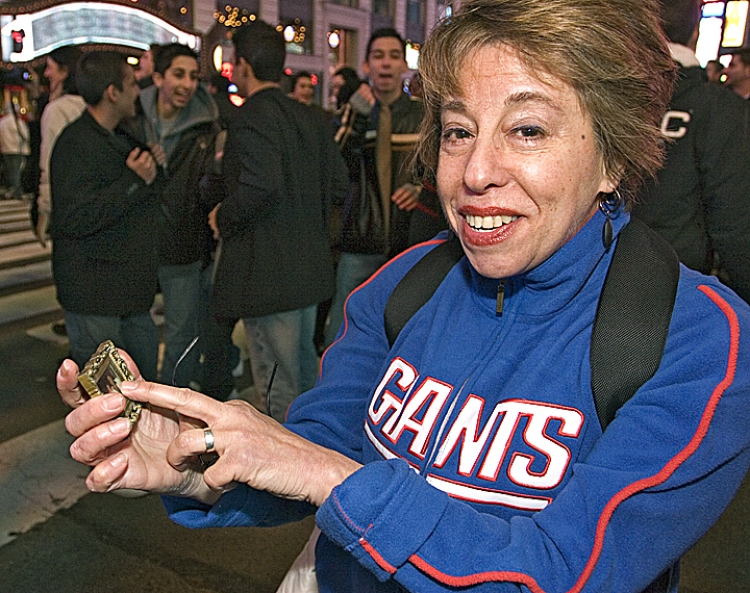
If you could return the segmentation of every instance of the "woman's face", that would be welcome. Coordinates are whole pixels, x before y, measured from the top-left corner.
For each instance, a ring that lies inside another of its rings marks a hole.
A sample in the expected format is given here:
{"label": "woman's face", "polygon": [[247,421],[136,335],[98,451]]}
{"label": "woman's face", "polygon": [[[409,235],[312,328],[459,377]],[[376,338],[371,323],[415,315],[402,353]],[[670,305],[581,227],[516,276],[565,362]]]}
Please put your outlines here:
{"label": "woman's face", "polygon": [[532,269],[546,260],[580,229],[596,210],[598,193],[613,191],[615,187],[605,176],[590,120],[582,110],[573,87],[549,76],[543,82],[525,67],[514,50],[506,46],[487,46],[468,58],[460,77],[461,96],[446,96],[441,113],[442,132],[437,177],[440,196],[449,221],[458,236],[471,263],[480,274],[493,278],[506,278]]}
{"label": "woman's face", "polygon": [[59,89],[68,74],[67,68],[59,65],[59,64],[49,57],[46,58],[46,67],[43,75],[49,80],[51,93],[53,93]]}

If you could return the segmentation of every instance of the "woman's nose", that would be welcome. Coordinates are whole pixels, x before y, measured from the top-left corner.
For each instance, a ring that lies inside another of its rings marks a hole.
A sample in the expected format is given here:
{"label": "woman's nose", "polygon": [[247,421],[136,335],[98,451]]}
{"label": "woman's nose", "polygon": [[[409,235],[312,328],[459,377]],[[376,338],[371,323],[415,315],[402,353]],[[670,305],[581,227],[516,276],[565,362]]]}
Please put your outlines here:
{"label": "woman's nose", "polygon": [[469,189],[476,193],[483,193],[494,187],[500,187],[506,184],[509,178],[506,162],[505,150],[490,138],[482,138],[478,137],[472,146],[468,154],[464,174],[464,182]]}

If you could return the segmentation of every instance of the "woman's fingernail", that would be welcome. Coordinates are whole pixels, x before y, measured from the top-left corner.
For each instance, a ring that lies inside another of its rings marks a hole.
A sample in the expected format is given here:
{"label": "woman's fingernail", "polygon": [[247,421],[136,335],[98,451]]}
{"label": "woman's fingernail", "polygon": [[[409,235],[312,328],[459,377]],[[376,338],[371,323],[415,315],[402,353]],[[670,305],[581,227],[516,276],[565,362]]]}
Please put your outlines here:
{"label": "woman's fingernail", "polygon": [[134,391],[138,385],[134,382],[128,381],[120,383],[120,387],[121,391]]}
{"label": "woman's fingernail", "polygon": [[130,419],[122,417],[124,418],[119,418],[112,423],[110,428],[113,434],[126,434],[130,432],[131,424]]}
{"label": "woman's fingernail", "polygon": [[123,399],[122,395],[115,393],[108,393],[103,396],[101,401],[102,407],[105,411],[115,411],[121,409],[123,406]]}

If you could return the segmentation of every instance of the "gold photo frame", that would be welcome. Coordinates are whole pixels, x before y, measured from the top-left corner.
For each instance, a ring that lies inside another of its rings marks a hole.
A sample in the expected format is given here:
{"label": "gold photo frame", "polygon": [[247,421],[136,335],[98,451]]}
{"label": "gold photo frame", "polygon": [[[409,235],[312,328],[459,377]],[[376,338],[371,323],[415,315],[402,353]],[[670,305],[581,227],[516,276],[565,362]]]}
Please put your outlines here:
{"label": "gold photo frame", "polygon": [[[113,391],[121,393],[119,386],[123,381],[129,381],[135,379],[112,341],[108,340],[100,345],[84,367],[78,376],[79,383],[90,397],[96,397]],[[141,404],[128,399],[126,408],[119,416],[128,418],[133,425],[137,422],[142,408]]]}

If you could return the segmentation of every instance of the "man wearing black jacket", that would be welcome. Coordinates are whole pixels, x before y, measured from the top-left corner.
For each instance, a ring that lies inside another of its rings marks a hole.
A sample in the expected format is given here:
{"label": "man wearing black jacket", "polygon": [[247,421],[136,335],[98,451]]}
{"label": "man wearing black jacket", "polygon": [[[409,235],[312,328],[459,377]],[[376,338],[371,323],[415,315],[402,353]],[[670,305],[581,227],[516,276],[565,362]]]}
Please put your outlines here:
{"label": "man wearing black jacket", "polygon": [[416,182],[410,163],[419,138],[418,134],[424,111],[421,101],[410,98],[403,90],[402,76],[409,70],[405,57],[405,42],[395,29],[383,28],[373,32],[368,42],[366,59],[362,67],[370,82],[361,85],[341,111],[336,139],[348,168],[351,189],[343,206],[341,252],[336,274],[336,290],[327,322],[325,341],[327,346],[332,343],[342,324],[344,303],[350,292],[366,280],[389,259],[415,243],[429,239],[447,226],[436,194]]}
{"label": "man wearing black jacket", "polygon": [[134,116],[139,90],[132,68],[119,52],[91,52],[81,57],[77,74],[78,90],[88,105],[82,116],[67,127],[57,140],[51,157],[50,174],[52,201],[53,272],[58,299],[64,310],[72,358],[81,368],[101,342],[108,339],[131,354],[146,379],[156,380],[158,333],[149,313],[156,290],[156,270],[154,221],[157,186],[157,160],[163,161],[164,153],[154,146],[149,150],[114,131],[122,119]]}
{"label": "man wearing black jacket", "polygon": [[634,213],[666,239],[676,251],[682,263],[704,273],[711,273],[716,253],[723,271],[728,275],[727,284],[750,303],[750,153],[750,113],[747,102],[728,90],[709,83],[694,54],[700,7],[698,0],[662,2],[662,11],[673,57],[679,64],[680,74],[671,105],[662,122],[662,134],[669,139],[667,146],[667,159],[655,182],[648,183]]}
{"label": "man wearing black jacket", "polygon": [[270,415],[283,422],[288,405],[300,393],[313,386],[317,373],[317,356],[313,342],[317,304],[331,296],[334,288],[333,261],[328,241],[327,222],[330,201],[334,197],[342,198],[348,187],[346,169],[323,116],[284,95],[279,88],[285,56],[284,38],[274,27],[258,20],[238,29],[234,34],[235,58],[233,81],[247,99],[229,127],[223,162],[226,196],[210,216],[210,224],[222,242],[213,294],[213,310],[219,318],[244,320],[254,384],[261,393],[269,392]]}

